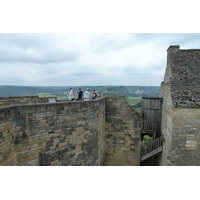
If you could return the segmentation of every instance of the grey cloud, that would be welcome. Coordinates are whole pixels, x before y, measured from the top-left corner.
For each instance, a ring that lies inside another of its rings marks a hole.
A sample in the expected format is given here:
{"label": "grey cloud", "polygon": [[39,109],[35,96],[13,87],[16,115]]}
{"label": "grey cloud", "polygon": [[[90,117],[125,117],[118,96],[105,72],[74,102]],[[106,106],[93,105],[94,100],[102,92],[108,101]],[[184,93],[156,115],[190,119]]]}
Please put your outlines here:
{"label": "grey cloud", "polygon": [[7,34],[9,35],[4,34],[0,34],[0,62],[20,62],[41,63],[45,64],[49,63],[70,62],[78,60],[80,55],[80,52],[76,51],[77,50],[72,47],[66,48],[62,48],[62,46],[59,46],[60,42],[60,40],[56,41],[56,38],[52,38],[52,34]]}
{"label": "grey cloud", "polygon": [[167,48],[171,45],[176,44],[181,46],[181,48],[200,48],[200,34],[177,34],[173,33],[167,34],[156,34],[152,33],[146,34],[135,34],[131,33],[125,34],[116,34],[111,34],[0,34],[0,69],[2,73],[0,75],[0,84],[35,85],[112,85],[159,85],[163,79],[166,65]]}
{"label": "grey cloud", "polygon": [[135,42],[134,35],[129,33],[128,34],[124,34],[124,33],[122,34],[101,34],[91,35],[90,44],[90,48],[96,53],[105,53],[108,51],[116,51],[120,49],[121,51],[123,48],[127,48],[130,46],[134,45],[134,40]]}

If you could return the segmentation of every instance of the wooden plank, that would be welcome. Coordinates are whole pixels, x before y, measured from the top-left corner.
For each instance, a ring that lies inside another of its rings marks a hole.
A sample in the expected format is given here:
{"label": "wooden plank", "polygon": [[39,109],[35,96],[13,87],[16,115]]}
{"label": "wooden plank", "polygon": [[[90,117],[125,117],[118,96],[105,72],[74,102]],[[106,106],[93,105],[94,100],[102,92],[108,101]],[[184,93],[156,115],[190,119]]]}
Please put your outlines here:
{"label": "wooden plank", "polygon": [[141,161],[143,161],[161,152],[162,152],[162,146],[160,147],[145,155],[141,157]]}
{"label": "wooden plank", "polygon": [[149,98],[143,99],[142,97],[142,107],[145,109],[150,109],[148,108],[153,109],[162,109],[162,101],[164,100],[157,98]]}

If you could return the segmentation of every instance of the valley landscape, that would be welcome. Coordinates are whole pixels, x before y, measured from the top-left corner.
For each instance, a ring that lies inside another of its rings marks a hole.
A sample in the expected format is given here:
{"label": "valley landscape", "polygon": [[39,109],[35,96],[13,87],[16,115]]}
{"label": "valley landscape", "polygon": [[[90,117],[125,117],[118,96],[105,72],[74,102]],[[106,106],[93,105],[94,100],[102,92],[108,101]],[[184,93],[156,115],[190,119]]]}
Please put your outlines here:
{"label": "valley landscape", "polygon": [[138,111],[140,110],[141,98],[142,97],[157,97],[160,87],[158,86],[105,86],[15,86],[3,85],[1,86],[0,87],[0,95],[1,97],[14,96],[24,96],[37,95],[40,97],[46,97],[55,96],[60,100],[64,100],[68,98],[67,92],[70,87],[72,87],[75,93],[75,95],[78,90],[78,88],[82,88],[82,92],[86,90],[86,88],[90,88],[91,93],[94,89],[98,91],[99,95],[103,96],[106,95],[113,95],[126,96],[127,101],[131,104],[134,109]]}

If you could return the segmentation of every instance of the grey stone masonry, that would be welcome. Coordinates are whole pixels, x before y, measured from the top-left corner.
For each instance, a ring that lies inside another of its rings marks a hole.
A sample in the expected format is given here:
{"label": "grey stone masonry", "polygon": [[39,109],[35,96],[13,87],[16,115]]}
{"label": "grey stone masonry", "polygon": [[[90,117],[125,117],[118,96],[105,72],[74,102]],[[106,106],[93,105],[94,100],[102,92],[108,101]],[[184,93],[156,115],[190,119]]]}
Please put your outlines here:
{"label": "grey stone masonry", "polygon": [[[44,103],[48,103],[48,98],[50,97],[39,97],[36,95],[34,96],[20,96],[4,97],[0,97],[0,106],[11,105],[16,105],[27,104]],[[52,97],[56,99],[58,98],[56,97]]]}
{"label": "grey stone masonry", "polygon": [[164,137],[163,145],[163,149],[159,165],[166,166],[200,166],[200,49],[193,49],[181,50],[178,45],[174,46],[170,46],[168,50],[167,59],[167,66],[165,75],[164,80],[161,84],[161,87],[159,95],[160,98],[163,98],[162,117],[162,134]]}
{"label": "grey stone masonry", "polygon": [[29,165],[38,166],[52,166],[56,165],[63,166],[74,165],[94,166],[103,164],[105,133],[105,98],[100,98],[96,100],[85,102],[84,101],[56,103],[43,103],[20,105],[0,106],[0,165],[14,166],[18,165],[25,166]]}
{"label": "grey stone masonry", "polygon": [[[4,106],[0,106],[0,165],[5,166],[81,166],[123,165],[140,165],[140,139],[141,119],[138,113],[131,107],[123,96],[107,97],[102,97],[89,101],[65,101],[52,103],[48,103],[48,99],[35,97],[23,97],[5,98],[3,102]],[[40,103],[42,99],[46,103]]]}
{"label": "grey stone masonry", "polygon": [[200,71],[200,49],[191,49],[183,50],[179,49],[179,48],[178,44],[177,46],[170,46],[168,50],[168,68],[170,68],[171,72],[170,83],[171,91],[173,106],[176,107],[200,107],[200,77],[199,79]]}
{"label": "grey stone masonry", "polygon": [[140,165],[140,150],[141,152],[140,145],[140,134],[142,126],[142,120],[140,115],[131,106],[126,100],[124,96],[107,96],[106,105],[106,152],[105,161],[104,165],[111,166],[136,166]]}

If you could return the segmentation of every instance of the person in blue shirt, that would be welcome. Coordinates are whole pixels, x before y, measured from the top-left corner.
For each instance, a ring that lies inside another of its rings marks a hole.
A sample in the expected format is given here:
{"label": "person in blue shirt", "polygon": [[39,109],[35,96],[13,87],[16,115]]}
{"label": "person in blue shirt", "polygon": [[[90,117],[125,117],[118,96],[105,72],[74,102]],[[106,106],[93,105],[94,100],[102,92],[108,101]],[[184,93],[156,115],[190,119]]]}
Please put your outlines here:
{"label": "person in blue shirt", "polygon": [[83,90],[82,92],[81,88],[79,88],[79,92],[77,92],[78,96],[78,100],[82,100]]}

